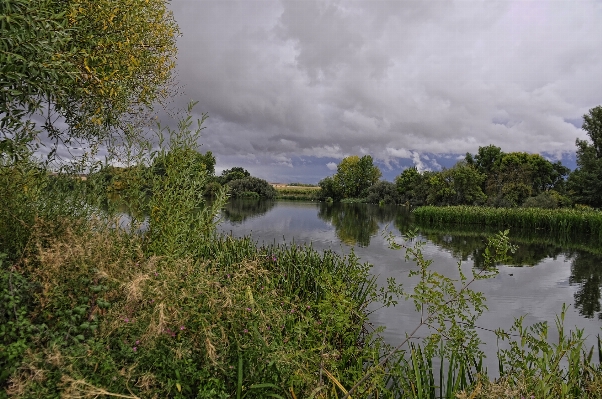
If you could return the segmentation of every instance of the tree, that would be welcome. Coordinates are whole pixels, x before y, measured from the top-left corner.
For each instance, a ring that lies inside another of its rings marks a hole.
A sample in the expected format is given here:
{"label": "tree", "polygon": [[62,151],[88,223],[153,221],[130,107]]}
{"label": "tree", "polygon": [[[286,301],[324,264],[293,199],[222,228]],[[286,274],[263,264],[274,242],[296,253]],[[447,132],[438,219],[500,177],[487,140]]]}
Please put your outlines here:
{"label": "tree", "polygon": [[442,172],[444,179],[448,181],[454,192],[448,202],[454,205],[474,205],[481,204],[485,201],[487,197],[482,191],[481,186],[487,176],[477,170],[477,169],[465,162],[458,162],[453,167]]}
{"label": "tree", "polygon": [[232,167],[234,168],[224,170],[218,180],[220,184],[224,185],[234,180],[243,179],[252,175],[245,169],[241,167]]}
{"label": "tree", "polygon": [[[18,147],[30,144],[42,128],[58,144],[73,139],[106,140],[115,131],[128,132],[146,122],[153,104],[169,95],[170,80],[176,49],[177,26],[163,0],[2,0],[0,4],[0,104],[0,152],[14,154]],[[32,121],[34,115],[43,120],[41,127]]]}
{"label": "tree", "polygon": [[319,184],[320,189],[318,194],[318,198],[322,200],[328,200],[329,198],[333,201],[340,201],[342,198],[342,194],[337,186],[334,177],[328,176],[320,181]]}
{"label": "tree", "polygon": [[598,106],[589,110],[589,112],[583,116],[584,122],[581,128],[586,131],[592,142],[592,145],[595,151],[596,158],[601,159],[602,157],[602,106]]}
{"label": "tree", "polygon": [[500,165],[503,154],[500,147],[489,145],[484,147],[479,147],[477,153],[474,157],[469,153],[466,154],[465,160],[467,164],[473,166],[481,173],[488,175],[497,171]]}
{"label": "tree", "polygon": [[367,189],[378,181],[382,174],[378,167],[373,164],[373,159],[370,155],[366,155],[360,158],[355,155],[344,158],[337,167],[337,172],[334,176],[335,185],[342,195],[343,198],[357,198],[363,195]]}
{"label": "tree", "polygon": [[376,204],[395,204],[399,203],[399,194],[397,188],[395,184],[387,181],[380,181],[375,184],[369,187],[366,192],[366,202]]}
{"label": "tree", "polygon": [[401,174],[396,177],[395,182],[400,198],[400,202],[414,206],[421,205],[424,203],[421,199],[422,196],[419,190],[419,188],[423,181],[423,176],[418,171],[416,167],[411,167],[404,170]]}
{"label": "tree", "polygon": [[576,139],[577,153],[577,164],[578,168],[569,176],[568,183],[568,187],[576,203],[587,205],[598,208],[602,207],[602,105],[591,109],[588,114],[584,115],[584,122],[582,127],[591,139],[591,143],[585,140]]}
{"label": "tree", "polygon": [[228,183],[230,190],[231,197],[239,197],[273,199],[276,197],[277,193],[273,186],[269,184],[266,180],[250,176],[239,179],[233,180]]}
{"label": "tree", "polygon": [[523,152],[503,153],[499,147],[491,145],[484,147],[479,147],[477,155],[466,154],[465,159],[467,165],[474,167],[477,171],[485,176],[481,184],[482,191],[487,195],[489,204],[497,206],[514,206],[521,205],[525,199],[553,189],[560,193],[564,193],[564,182],[569,170],[559,162],[552,163],[540,155]]}

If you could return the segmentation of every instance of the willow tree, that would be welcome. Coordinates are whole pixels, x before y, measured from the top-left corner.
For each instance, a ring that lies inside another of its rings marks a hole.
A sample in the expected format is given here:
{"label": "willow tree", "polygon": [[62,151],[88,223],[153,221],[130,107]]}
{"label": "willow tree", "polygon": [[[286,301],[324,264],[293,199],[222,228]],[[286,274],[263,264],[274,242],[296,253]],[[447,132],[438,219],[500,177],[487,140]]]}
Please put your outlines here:
{"label": "willow tree", "polygon": [[176,48],[177,26],[164,0],[0,0],[0,154],[14,152],[17,145],[30,144],[43,130],[58,144],[74,139],[104,140],[117,132],[126,132],[146,121],[154,104],[169,95]]}

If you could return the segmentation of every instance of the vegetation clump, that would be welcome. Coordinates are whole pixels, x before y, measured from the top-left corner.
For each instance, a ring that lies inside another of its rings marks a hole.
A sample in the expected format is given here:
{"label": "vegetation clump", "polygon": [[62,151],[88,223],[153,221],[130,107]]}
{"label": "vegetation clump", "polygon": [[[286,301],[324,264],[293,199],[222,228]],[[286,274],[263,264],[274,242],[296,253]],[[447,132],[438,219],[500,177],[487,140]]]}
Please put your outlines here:
{"label": "vegetation clump", "polygon": [[239,197],[259,199],[259,198],[268,199],[274,199],[277,195],[276,189],[265,180],[250,176],[244,178],[232,180],[226,184],[230,190],[230,195],[235,198]]}

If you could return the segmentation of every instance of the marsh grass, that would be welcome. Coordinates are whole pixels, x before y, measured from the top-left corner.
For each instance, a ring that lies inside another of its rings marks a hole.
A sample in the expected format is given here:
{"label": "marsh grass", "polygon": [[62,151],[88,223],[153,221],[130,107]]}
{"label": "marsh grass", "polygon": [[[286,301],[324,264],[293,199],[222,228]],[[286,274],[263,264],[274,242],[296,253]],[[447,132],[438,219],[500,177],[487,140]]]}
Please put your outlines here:
{"label": "marsh grass", "polygon": [[497,208],[473,206],[455,206],[445,207],[425,206],[414,209],[413,213],[417,221],[432,224],[454,224],[491,226],[499,228],[511,227],[525,229],[550,231],[560,235],[588,234],[599,241],[602,240],[602,212],[589,209],[564,209],[514,208]]}

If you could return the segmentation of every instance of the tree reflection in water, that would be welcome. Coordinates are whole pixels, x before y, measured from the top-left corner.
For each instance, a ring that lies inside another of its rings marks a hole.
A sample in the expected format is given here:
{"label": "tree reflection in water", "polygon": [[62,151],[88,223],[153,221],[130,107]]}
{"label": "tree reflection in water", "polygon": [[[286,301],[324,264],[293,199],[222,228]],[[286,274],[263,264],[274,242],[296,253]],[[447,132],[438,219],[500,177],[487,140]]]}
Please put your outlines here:
{"label": "tree reflection in water", "polygon": [[601,306],[600,302],[601,296],[600,290],[602,281],[602,260],[600,255],[580,251],[572,254],[570,284],[578,284],[580,289],[574,294],[575,302],[575,306],[584,317],[591,318],[598,312],[597,318],[602,320]]}
{"label": "tree reflection in water", "polygon": [[[399,206],[382,206],[362,204],[320,203],[318,209],[318,218],[332,225],[338,238],[348,245],[365,247],[369,246],[371,239],[387,224],[392,224],[402,233],[412,229],[417,229],[420,235],[434,244],[449,251],[454,258],[465,261],[471,258],[476,268],[483,268],[483,254],[487,237],[498,232],[498,229],[490,229],[480,226],[439,225],[435,226],[415,223],[407,207]],[[548,258],[563,256],[571,263],[570,285],[577,286],[577,290],[574,295],[574,305],[581,315],[588,318],[596,316],[602,320],[601,288],[602,284],[602,246],[590,236],[573,237],[559,236],[543,231],[531,231],[510,229],[511,242],[519,247],[506,265],[516,267],[535,266]],[[225,219],[233,223],[243,223],[246,219],[264,215],[274,207],[276,203],[272,201],[242,200],[230,200],[222,214]]]}
{"label": "tree reflection in water", "polygon": [[[592,318],[595,314],[602,321],[601,304],[602,273],[602,253],[597,243],[589,242],[588,237],[557,238],[544,232],[532,232],[516,230],[510,232],[511,242],[519,247],[506,265],[518,267],[537,265],[547,258],[555,259],[561,254],[571,261],[571,274],[569,278],[570,285],[577,285],[578,289],[574,296],[575,301],[574,305],[581,315],[587,318]],[[421,225],[417,227],[423,236],[438,246],[451,252],[453,256],[464,261],[472,258],[476,268],[483,268],[483,254],[486,240],[494,231],[475,232],[475,226],[470,232],[468,227],[453,226],[454,230],[440,226],[434,227]]]}
{"label": "tree reflection in water", "polygon": [[380,206],[368,204],[325,203],[324,203],[319,205],[318,217],[334,226],[337,237],[343,242],[352,246],[357,245],[363,247],[367,247],[370,243],[370,238],[379,232],[379,224],[383,224],[390,223],[395,217],[400,207],[390,205]]}
{"label": "tree reflection in water", "polygon": [[230,199],[222,211],[222,216],[228,221],[235,224],[244,222],[246,219],[260,216],[265,214],[275,206],[275,201],[254,199]]}

